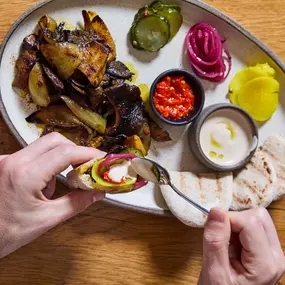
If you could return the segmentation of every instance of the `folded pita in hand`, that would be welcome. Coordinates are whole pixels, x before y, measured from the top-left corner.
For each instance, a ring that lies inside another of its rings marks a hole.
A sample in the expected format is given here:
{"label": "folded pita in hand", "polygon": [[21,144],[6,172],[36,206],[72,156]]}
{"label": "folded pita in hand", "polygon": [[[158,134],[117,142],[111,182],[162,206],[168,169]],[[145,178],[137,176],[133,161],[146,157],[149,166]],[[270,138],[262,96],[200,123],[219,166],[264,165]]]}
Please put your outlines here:
{"label": "folded pita in hand", "polygon": [[278,200],[281,196],[285,195],[285,137],[281,135],[277,134],[275,134],[267,139],[264,144],[262,148],[262,150],[271,160],[275,169],[277,177],[277,181],[275,184],[273,196],[273,200]]}
{"label": "folded pita in hand", "polygon": [[[190,172],[180,172],[172,171],[170,174],[173,184],[188,197],[208,210],[214,207],[218,207],[228,211],[231,204],[233,191],[233,178],[232,173],[201,174],[197,175]],[[171,212],[181,221],[188,226],[197,227],[204,227],[207,217],[202,213],[174,192],[172,188],[168,186],[161,186],[161,192]]]}
{"label": "folded pita in hand", "polygon": [[272,160],[259,148],[250,162],[240,172],[234,173],[233,201],[231,206],[231,210],[243,210],[256,207],[265,207],[269,206],[273,199],[275,184],[277,180],[276,172]]}
{"label": "folded pita in hand", "polygon": [[86,163],[78,167],[67,174],[67,180],[69,187],[88,191],[95,191],[107,193],[112,194],[116,194],[127,193],[132,191],[135,190],[134,184],[126,185],[128,184],[122,185],[104,185],[97,183],[93,180],[89,171],[95,163],[99,160],[103,158],[103,156],[98,158],[93,159]]}

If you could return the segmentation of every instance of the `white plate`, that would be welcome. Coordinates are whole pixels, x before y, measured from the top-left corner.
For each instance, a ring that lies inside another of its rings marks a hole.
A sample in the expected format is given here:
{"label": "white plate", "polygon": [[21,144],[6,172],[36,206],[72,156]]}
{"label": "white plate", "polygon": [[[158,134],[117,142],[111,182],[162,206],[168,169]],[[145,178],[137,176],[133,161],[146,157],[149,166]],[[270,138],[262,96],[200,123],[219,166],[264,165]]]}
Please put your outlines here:
{"label": "white plate", "polygon": [[[184,47],[185,36],[190,27],[196,23],[203,21],[210,23],[227,39],[226,44],[233,58],[233,67],[227,80],[221,84],[216,84],[202,81],[206,92],[206,105],[227,101],[226,96],[229,83],[234,74],[244,66],[267,62],[277,70],[277,78],[281,85],[280,105],[277,111],[271,119],[260,127],[260,142],[274,131],[280,132],[284,131],[285,121],[285,101],[284,88],[285,78],[284,73],[285,67],[279,58],[257,39],[234,21],[215,9],[199,1],[171,1],[180,5],[183,13],[184,21],[180,31],[172,41],[158,53],[153,54],[133,49],[129,42],[128,33],[137,10],[152,0],[92,0],[53,0],[39,3],[24,14],[13,26],[7,35],[1,49],[0,85],[1,91],[1,112],[6,122],[19,142],[24,146],[32,142],[38,138],[38,131],[26,125],[25,118],[32,110],[23,103],[11,87],[14,75],[14,64],[19,52],[22,39],[33,31],[39,18],[43,15],[47,14],[58,20],[64,19],[76,26],[78,22],[82,22],[81,12],[83,9],[96,11],[107,24],[113,36],[117,46],[118,57],[120,61],[133,63],[139,72],[137,84],[144,83],[150,86],[155,78],[162,72],[171,68],[182,68],[191,69]],[[151,148],[150,157],[163,165],[170,170],[192,170],[200,167],[194,159],[189,151],[185,127],[167,127],[173,139],[173,143],[153,143]],[[166,214],[167,207],[158,188],[150,183],[147,187],[129,194],[107,196],[110,201],[127,207],[159,214]],[[64,172],[60,177],[61,182],[65,182]]]}

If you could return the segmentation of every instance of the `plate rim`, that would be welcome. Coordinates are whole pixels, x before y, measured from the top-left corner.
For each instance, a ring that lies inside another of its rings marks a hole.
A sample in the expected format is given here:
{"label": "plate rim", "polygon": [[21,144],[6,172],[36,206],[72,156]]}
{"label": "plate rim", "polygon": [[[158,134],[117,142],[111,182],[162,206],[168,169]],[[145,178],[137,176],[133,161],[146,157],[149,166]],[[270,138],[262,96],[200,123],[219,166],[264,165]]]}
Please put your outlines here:
{"label": "plate rim", "polygon": [[[179,0],[191,4],[205,11],[222,20],[238,31],[242,34],[248,39],[255,44],[273,60],[278,65],[281,70],[285,73],[285,65],[279,57],[265,44],[258,38],[250,32],[235,20],[221,11],[209,4],[202,2],[198,0]],[[40,2],[35,4],[24,12],[13,24],[10,28],[5,37],[1,45],[0,52],[0,64],[2,60],[6,45],[16,29],[20,26],[23,21],[34,12],[39,9],[46,5],[56,0],[43,0]],[[157,209],[150,208],[131,205],[126,203],[117,201],[109,197],[104,200],[107,204],[118,206],[127,209],[134,210],[139,212],[148,213],[154,214],[162,216],[173,216],[169,210]],[[27,144],[15,127],[10,119],[2,99],[1,89],[0,92],[0,111],[3,119],[7,126],[9,130],[20,144],[23,149]],[[57,180],[63,184],[68,187],[68,185],[65,177],[61,174],[57,176]]]}

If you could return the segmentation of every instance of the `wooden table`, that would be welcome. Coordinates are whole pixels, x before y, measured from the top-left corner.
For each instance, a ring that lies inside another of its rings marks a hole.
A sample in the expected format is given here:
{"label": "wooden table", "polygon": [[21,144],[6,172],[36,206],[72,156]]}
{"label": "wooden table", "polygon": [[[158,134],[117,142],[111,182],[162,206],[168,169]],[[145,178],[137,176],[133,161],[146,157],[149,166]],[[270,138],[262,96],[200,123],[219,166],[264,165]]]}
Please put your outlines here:
{"label": "wooden table", "polygon": [[[69,285],[84,284],[196,284],[200,270],[202,251],[202,230],[188,228],[174,218],[161,217],[144,214],[118,208],[99,202],[80,215],[51,231],[31,244],[0,261],[0,284],[4,285],[65,284]],[[234,0],[207,0],[206,2],[214,6],[237,20],[268,45],[285,61],[285,0]],[[0,40],[2,41],[7,31],[20,14],[38,1],[34,0],[12,0],[8,1],[0,0]],[[285,247],[285,199],[271,206],[270,212],[277,228],[283,247]],[[20,149],[19,145],[11,134],[1,118],[0,123],[0,154],[9,154]],[[58,192],[63,193],[68,191],[63,185],[57,184]],[[285,277],[281,283],[285,284]]]}

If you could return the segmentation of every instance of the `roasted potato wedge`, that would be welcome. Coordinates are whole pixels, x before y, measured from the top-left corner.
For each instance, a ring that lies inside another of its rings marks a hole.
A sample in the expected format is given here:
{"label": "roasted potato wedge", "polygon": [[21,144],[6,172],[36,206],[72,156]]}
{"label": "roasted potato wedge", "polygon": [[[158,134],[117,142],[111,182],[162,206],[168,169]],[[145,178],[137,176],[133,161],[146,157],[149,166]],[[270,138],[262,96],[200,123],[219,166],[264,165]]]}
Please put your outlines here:
{"label": "roasted potato wedge", "polygon": [[92,26],[96,34],[107,44],[110,49],[107,62],[109,63],[116,59],[116,46],[114,41],[108,28],[104,22],[100,17],[101,16],[97,15],[93,18],[92,22]]}
{"label": "roasted potato wedge", "polygon": [[96,87],[100,86],[100,83],[103,81],[106,70],[106,64],[105,64],[99,73],[97,78],[98,78],[96,83]]}
{"label": "roasted potato wedge", "polygon": [[16,63],[16,73],[15,78],[12,85],[13,87],[18,89],[27,93],[29,89],[29,75],[32,69],[36,62],[38,62],[38,57],[36,52],[34,51],[24,50],[23,52],[17,60]]}
{"label": "roasted potato wedge", "polygon": [[97,13],[93,11],[88,11],[88,15],[91,21],[97,16]]}
{"label": "roasted potato wedge", "polygon": [[116,46],[110,32],[108,28],[102,19],[95,12],[83,10],[82,13],[84,20],[84,29],[90,33],[95,32],[95,34],[99,37],[100,41],[101,42],[108,47],[109,52],[108,59],[108,63],[109,63],[116,59]]}
{"label": "roasted potato wedge", "polygon": [[72,76],[73,72],[80,66],[83,56],[83,52],[79,48],[79,47],[74,44],[65,42],[66,43],[44,44],[41,45],[40,49],[43,55],[50,65],[56,69],[61,79],[65,80]]}
{"label": "roasted potato wedge", "polygon": [[74,114],[78,117],[81,122],[100,133],[100,134],[104,134],[106,130],[106,119],[101,116],[98,114],[90,110],[91,109],[84,108],[79,105],[70,98],[66,96],[61,96],[62,99]]}
{"label": "roasted potato wedge", "polygon": [[43,107],[47,107],[50,102],[50,100],[47,82],[44,73],[43,69],[40,63],[38,61],[34,66],[29,75],[29,91],[33,101],[36,105]]}
{"label": "roasted potato wedge", "polygon": [[142,142],[142,141],[139,136],[135,135],[130,137],[129,137],[126,139],[125,146],[129,148],[134,148],[140,150],[144,156],[147,155],[147,151],[144,146]]}
{"label": "roasted potato wedge", "polygon": [[149,125],[147,121],[145,121],[142,125],[142,126],[139,132],[138,131],[138,136],[139,136],[145,149],[146,153],[147,154],[150,148],[151,144],[151,134]]}
{"label": "roasted potato wedge", "polygon": [[53,32],[55,32],[57,25],[56,21],[52,18],[46,15],[44,15],[39,21],[38,23],[41,30],[42,34],[44,38],[48,43],[52,44],[56,43],[55,39],[53,39]]}
{"label": "roasted potato wedge", "polygon": [[88,11],[84,10],[83,9],[82,14],[84,21],[84,30],[90,32],[92,29],[93,31],[92,25],[92,21],[95,16],[93,17],[90,13],[90,11],[86,12]]}
{"label": "roasted potato wedge", "polygon": [[95,43],[94,45],[90,47],[83,50],[83,56],[82,61],[78,69],[80,71],[86,76],[91,84],[96,87],[100,84],[103,79],[106,70],[106,66],[108,55],[108,51],[106,47],[99,43]]}
{"label": "roasted potato wedge", "polygon": [[65,104],[60,104],[58,105],[51,105],[46,108],[43,108],[27,117],[26,120],[27,122],[37,124],[41,124],[53,126],[64,127],[69,127],[67,128],[76,127],[82,125],[82,124],[79,120],[71,111]]}
{"label": "roasted potato wedge", "polygon": [[51,31],[52,32],[54,32],[56,30],[57,26],[57,22],[52,18],[49,16],[45,15],[43,16],[42,16],[38,23],[39,23],[39,25],[42,30],[47,29]]}

